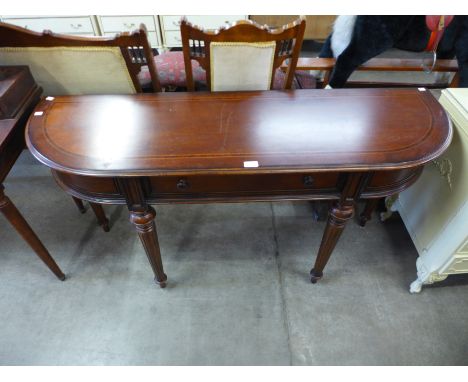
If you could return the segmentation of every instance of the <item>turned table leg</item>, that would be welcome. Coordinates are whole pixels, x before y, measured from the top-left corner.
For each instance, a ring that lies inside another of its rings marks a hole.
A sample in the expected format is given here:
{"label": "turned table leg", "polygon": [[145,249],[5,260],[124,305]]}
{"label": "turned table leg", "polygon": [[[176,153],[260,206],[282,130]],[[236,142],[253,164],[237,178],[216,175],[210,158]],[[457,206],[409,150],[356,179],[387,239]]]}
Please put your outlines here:
{"label": "turned table leg", "polygon": [[90,205],[93,210],[99,225],[102,227],[105,232],[109,232],[110,228],[109,227],[109,222],[106,216],[103,208],[101,204],[89,202]]}
{"label": "turned table leg", "polygon": [[[89,203],[95,215],[99,225],[102,227],[105,232],[109,232],[110,230],[109,226],[109,222],[106,216],[103,208],[101,204],[89,202],[91,203]],[[72,198],[77,207],[83,215],[86,211],[82,200],[76,197],[72,196]]]}
{"label": "turned table leg", "polygon": [[65,280],[65,276],[61,270],[37,236],[13,203],[11,201],[4,193],[4,189],[3,185],[0,185],[0,210],[3,214],[16,230],[30,246],[35,251],[38,256],[57,277],[61,280]]}
{"label": "turned table leg", "polygon": [[323,275],[323,270],[327,263],[339,239],[347,221],[352,218],[354,211],[354,204],[346,205],[342,205],[339,204],[335,206],[330,210],[326,228],[324,233],[316,260],[314,266],[310,272],[310,281],[315,284]]}
{"label": "turned table leg", "polygon": [[134,225],[140,238],[153,271],[155,275],[155,280],[160,286],[162,288],[166,287],[167,277],[163,269],[158,238],[154,221],[156,214],[155,210],[152,207],[148,206],[146,211],[138,212],[140,211],[130,211],[130,220]]}
{"label": "turned table leg", "polygon": [[378,198],[373,198],[375,199],[370,199],[366,201],[365,207],[362,213],[360,214],[359,219],[359,225],[363,227],[366,225],[367,221],[371,220],[372,213],[373,213],[377,205],[379,200]]}
{"label": "turned table leg", "polygon": [[154,221],[156,214],[155,210],[151,206],[147,204],[144,189],[144,178],[116,178],[116,183],[121,192],[125,197],[130,214],[130,220],[134,225],[145,250],[147,256],[155,276],[155,281],[161,288],[165,288],[167,283],[167,277],[164,271],[162,263],[158,238]]}
{"label": "turned table leg", "polygon": [[83,214],[87,211],[86,210],[85,208],[82,200],[78,198],[72,196],[72,198],[80,212]]}
{"label": "turned table leg", "polygon": [[326,227],[324,232],[319,250],[314,266],[310,272],[310,282],[315,283],[323,277],[323,271],[342,233],[347,221],[351,219],[354,214],[355,202],[369,180],[371,175],[355,174],[350,174],[347,179],[339,201],[338,201],[331,207]]}

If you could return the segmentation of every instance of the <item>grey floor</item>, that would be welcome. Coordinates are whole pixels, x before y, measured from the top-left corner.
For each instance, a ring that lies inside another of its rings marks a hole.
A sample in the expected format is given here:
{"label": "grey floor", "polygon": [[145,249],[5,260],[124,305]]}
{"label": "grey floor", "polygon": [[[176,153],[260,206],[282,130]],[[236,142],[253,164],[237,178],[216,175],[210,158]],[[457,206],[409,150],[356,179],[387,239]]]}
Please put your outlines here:
{"label": "grey floor", "polygon": [[163,291],[152,282],[153,276],[141,245],[130,224],[125,207],[107,207],[112,227],[110,233],[101,232],[90,210],[81,216],[70,198],[54,182],[48,171],[25,150],[5,183],[7,193],[23,213],[68,277],[65,282],[58,282],[1,216],[0,223],[0,365],[372,365],[468,365],[468,286],[463,282],[448,286],[427,288],[419,295],[410,295],[408,287],[415,277],[416,251],[401,221],[397,217],[383,224],[374,218],[364,230],[353,222],[348,225],[326,269],[325,278],[317,285],[309,284],[307,276],[319,244],[325,223],[313,221],[309,203],[278,203],[157,206],[157,224],[165,269],[169,279],[169,286]]}

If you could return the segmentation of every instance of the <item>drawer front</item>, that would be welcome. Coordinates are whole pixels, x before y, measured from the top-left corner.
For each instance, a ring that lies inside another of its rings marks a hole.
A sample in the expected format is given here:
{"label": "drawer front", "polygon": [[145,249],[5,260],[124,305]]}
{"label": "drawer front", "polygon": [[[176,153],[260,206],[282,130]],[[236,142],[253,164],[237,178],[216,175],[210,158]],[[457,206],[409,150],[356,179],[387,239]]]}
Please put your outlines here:
{"label": "drawer front", "polygon": [[[232,23],[239,20],[246,19],[246,15],[224,15],[202,16],[192,16],[188,15],[187,18],[190,23],[197,25],[206,29],[216,29],[228,23]],[[169,31],[174,30],[178,31],[180,29],[179,25],[182,15],[170,15],[168,16],[161,16],[162,20],[163,27],[165,31]]]}
{"label": "drawer front", "polygon": [[145,24],[147,30],[155,32],[157,30],[156,27],[155,20],[153,16],[99,16],[103,30],[103,32],[129,32],[139,28],[140,24]]}
{"label": "drawer front", "polygon": [[338,182],[339,174],[335,173],[323,174],[305,174],[283,174],[235,175],[176,176],[158,177],[150,178],[151,197],[156,198],[195,198],[232,196],[279,195],[296,194],[301,195],[319,193],[338,193]]}
{"label": "drawer front", "polygon": [[[268,200],[277,198],[283,200],[289,196],[293,199],[308,199],[310,195],[325,195],[329,198],[339,198],[338,186],[339,180],[339,173],[298,174],[283,174],[235,175],[226,175],[143,177],[141,179],[146,198],[152,203],[165,202],[193,202],[206,200],[235,201],[242,201],[243,198],[248,199]],[[94,177],[75,175],[59,172],[52,170],[53,175],[60,186],[69,193],[82,199],[104,203],[124,204],[126,200],[112,177]]]}
{"label": "drawer front", "polygon": [[[147,33],[149,44],[153,47],[157,47],[161,45],[159,42],[159,40],[156,32],[149,32]],[[120,32],[107,32],[103,34],[106,36],[115,36],[115,35]]]}
{"label": "drawer front", "polygon": [[180,31],[165,31],[164,36],[164,45],[170,47],[174,47],[181,46],[182,44]]}
{"label": "drawer front", "polygon": [[55,18],[4,18],[3,21],[28,29],[39,32],[47,29],[53,31],[51,32],[66,34],[89,35],[94,35],[95,33],[92,22],[90,17],[60,17]]}

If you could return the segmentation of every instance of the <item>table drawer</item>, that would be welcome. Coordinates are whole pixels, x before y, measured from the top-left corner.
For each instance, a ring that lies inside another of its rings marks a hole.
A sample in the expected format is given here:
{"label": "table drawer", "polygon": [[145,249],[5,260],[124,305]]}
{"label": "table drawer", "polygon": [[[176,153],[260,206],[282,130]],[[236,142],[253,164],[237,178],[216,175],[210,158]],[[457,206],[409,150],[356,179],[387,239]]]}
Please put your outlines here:
{"label": "table drawer", "polygon": [[94,35],[95,31],[90,17],[57,17],[51,18],[45,17],[43,18],[3,18],[3,21],[9,23],[20,26],[24,28],[39,32],[48,29],[55,33],[87,35]]}
{"label": "table drawer", "polygon": [[[141,183],[147,199],[155,203],[172,201],[221,200],[242,200],[242,198],[273,199],[280,196],[284,199],[290,194],[292,198],[310,195],[328,195],[336,198],[339,193],[339,173],[331,173],[311,174],[305,173],[297,173],[293,174],[269,174],[247,175],[205,175],[183,176],[141,177]],[[123,194],[113,177],[89,177],[53,171],[52,172],[56,180],[63,189],[82,199],[107,203],[126,203]]]}
{"label": "table drawer", "polygon": [[139,28],[140,24],[145,24],[147,30],[155,32],[157,30],[156,27],[155,21],[153,16],[100,16],[101,23],[103,32],[129,32],[135,30]]}
{"label": "table drawer", "polygon": [[320,174],[269,174],[247,175],[206,175],[154,177],[150,178],[151,190],[151,195],[154,196],[170,194],[196,194],[200,195],[209,194],[247,194],[252,193],[269,194],[293,192],[307,193],[314,190],[327,191],[337,191],[338,173]]}

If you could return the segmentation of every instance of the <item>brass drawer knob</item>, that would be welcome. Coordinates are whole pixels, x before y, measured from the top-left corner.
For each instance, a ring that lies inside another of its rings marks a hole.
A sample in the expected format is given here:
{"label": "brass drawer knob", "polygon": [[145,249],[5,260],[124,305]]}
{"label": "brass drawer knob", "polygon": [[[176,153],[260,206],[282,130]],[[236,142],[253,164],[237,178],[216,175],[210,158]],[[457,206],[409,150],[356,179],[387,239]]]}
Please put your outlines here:
{"label": "brass drawer knob", "polygon": [[184,190],[188,188],[190,186],[186,179],[179,179],[176,186],[178,190]]}
{"label": "brass drawer knob", "polygon": [[308,175],[307,175],[303,177],[303,182],[304,186],[309,187],[313,185],[314,181],[312,176]]}

